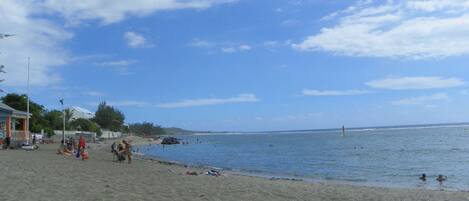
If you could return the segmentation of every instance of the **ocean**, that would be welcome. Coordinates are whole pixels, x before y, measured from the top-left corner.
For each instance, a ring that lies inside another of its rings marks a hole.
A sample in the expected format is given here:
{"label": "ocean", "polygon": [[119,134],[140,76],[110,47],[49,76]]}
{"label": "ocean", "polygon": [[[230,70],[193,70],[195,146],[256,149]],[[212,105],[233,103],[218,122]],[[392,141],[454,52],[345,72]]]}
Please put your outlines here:
{"label": "ocean", "polygon": [[[309,181],[325,181],[340,182],[374,186],[437,189],[443,188],[449,190],[469,190],[469,125],[429,125],[425,126],[405,126],[374,128],[347,129],[344,137],[341,129],[250,133],[217,133],[176,136],[189,144],[183,145],[161,145],[143,146],[138,148],[139,152],[166,160],[197,166],[207,166],[269,177],[292,178],[299,178]],[[449,179],[440,186],[436,180],[438,174],[446,175]],[[428,178],[426,182],[422,182],[418,178],[424,172]]]}

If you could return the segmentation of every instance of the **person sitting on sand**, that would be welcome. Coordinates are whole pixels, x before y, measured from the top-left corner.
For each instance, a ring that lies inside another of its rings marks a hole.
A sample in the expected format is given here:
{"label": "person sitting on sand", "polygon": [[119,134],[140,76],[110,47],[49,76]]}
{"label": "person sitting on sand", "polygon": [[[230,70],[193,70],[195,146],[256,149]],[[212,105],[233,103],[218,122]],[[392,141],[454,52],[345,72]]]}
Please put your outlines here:
{"label": "person sitting on sand", "polygon": [[424,182],[426,181],[426,174],[424,173],[425,174],[421,174],[423,175],[418,178]]}
{"label": "person sitting on sand", "polygon": [[439,176],[435,179],[440,183],[438,184],[442,185],[443,181],[446,181],[447,177],[440,174],[441,175],[437,175]]}
{"label": "person sitting on sand", "polygon": [[86,148],[84,148],[80,149],[81,153],[80,153],[82,160],[87,160],[89,156],[88,151],[87,152]]}
{"label": "person sitting on sand", "polygon": [[70,136],[66,141],[66,147],[70,150],[72,150],[72,140]]}
{"label": "person sitting on sand", "polygon": [[68,156],[72,155],[71,149],[70,151],[67,147],[62,148],[64,149],[59,148],[56,153],[59,155],[64,155]]}

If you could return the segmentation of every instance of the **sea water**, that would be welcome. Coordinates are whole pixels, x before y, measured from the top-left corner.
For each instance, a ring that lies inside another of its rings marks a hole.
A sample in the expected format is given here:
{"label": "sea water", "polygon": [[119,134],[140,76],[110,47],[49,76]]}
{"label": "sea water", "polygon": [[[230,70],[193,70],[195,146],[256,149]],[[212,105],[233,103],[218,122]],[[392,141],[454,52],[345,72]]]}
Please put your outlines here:
{"label": "sea water", "polygon": [[[435,126],[398,127],[356,129],[346,130],[345,136],[340,129],[334,130],[301,131],[283,132],[202,134],[176,137],[189,144],[181,145],[156,145],[139,147],[139,151],[145,154],[172,161],[176,161],[191,165],[211,166],[240,171],[253,174],[298,178],[315,181],[331,180],[341,182],[348,182],[365,185],[437,189],[441,188],[455,190],[469,190],[469,134],[468,125],[439,125]],[[446,175],[449,179],[440,186],[436,180],[438,174]],[[418,177],[424,172],[427,176],[427,182],[420,181]]]}

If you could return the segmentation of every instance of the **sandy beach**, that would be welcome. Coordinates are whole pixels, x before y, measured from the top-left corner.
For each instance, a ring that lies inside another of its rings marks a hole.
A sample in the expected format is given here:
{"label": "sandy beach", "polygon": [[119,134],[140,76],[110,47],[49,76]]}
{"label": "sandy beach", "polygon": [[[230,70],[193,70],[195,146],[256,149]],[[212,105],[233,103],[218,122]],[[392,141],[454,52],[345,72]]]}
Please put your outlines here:
{"label": "sandy beach", "polygon": [[340,184],[320,183],[313,184],[300,181],[272,180],[261,178],[228,174],[218,177],[203,175],[186,175],[187,171],[203,172],[205,170],[168,164],[152,160],[134,160],[132,164],[114,162],[111,154],[105,150],[90,150],[90,160],[82,161],[69,156],[55,155],[57,144],[42,145],[38,151],[10,150],[0,150],[0,166],[3,170],[0,174],[2,180],[1,185],[0,200],[143,200],[166,200],[170,201],[179,200],[287,200],[391,200],[469,200],[469,193],[463,192],[453,192],[410,189],[403,189],[357,186]]}

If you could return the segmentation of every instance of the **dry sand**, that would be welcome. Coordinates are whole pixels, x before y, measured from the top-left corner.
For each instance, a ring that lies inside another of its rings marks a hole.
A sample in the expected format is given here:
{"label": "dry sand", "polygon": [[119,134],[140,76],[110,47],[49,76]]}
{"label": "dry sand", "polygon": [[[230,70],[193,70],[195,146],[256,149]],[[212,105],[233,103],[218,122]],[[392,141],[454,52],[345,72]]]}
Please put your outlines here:
{"label": "dry sand", "polygon": [[55,150],[59,145],[53,145],[42,145],[38,151],[11,150],[0,150],[0,166],[2,170],[0,174],[0,200],[124,200],[128,201],[151,200],[166,200],[170,201],[187,200],[212,200],[235,201],[244,200],[248,201],[255,200],[355,200],[359,201],[374,200],[454,200],[458,201],[469,200],[469,193],[421,190],[415,189],[399,189],[320,183],[314,184],[297,181],[271,180],[262,178],[234,175],[230,174],[220,177],[201,175],[196,176],[186,175],[186,171],[204,171],[200,169],[188,168],[176,165],[171,165],[149,160],[135,160],[132,164],[113,162],[112,156],[109,152],[101,150],[90,150],[90,159],[86,161],[78,160],[70,156],[55,155]]}

